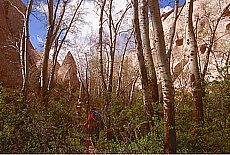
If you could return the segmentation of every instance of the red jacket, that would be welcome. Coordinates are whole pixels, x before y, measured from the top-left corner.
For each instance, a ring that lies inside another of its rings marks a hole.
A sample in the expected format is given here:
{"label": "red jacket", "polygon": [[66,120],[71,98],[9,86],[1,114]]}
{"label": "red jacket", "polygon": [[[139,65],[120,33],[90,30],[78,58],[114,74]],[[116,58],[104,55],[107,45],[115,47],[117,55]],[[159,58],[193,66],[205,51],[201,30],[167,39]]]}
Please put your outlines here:
{"label": "red jacket", "polygon": [[86,125],[84,126],[88,125],[88,128],[91,129],[95,129],[97,127],[97,123],[94,119],[94,116],[92,112],[88,117],[88,119],[84,125]]}

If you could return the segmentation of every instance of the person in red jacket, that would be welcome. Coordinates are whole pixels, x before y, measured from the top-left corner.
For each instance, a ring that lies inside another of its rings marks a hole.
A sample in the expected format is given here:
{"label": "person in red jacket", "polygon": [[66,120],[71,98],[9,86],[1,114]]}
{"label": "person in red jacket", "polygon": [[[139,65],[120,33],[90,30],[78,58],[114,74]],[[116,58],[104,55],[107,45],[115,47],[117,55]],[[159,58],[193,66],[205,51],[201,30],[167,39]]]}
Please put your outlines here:
{"label": "person in red jacket", "polygon": [[91,110],[90,116],[89,114],[88,119],[84,124],[84,126],[87,127],[90,137],[91,137],[96,140],[100,139],[99,138],[99,120],[96,115],[97,114],[99,113],[95,111],[97,110],[94,108]]}

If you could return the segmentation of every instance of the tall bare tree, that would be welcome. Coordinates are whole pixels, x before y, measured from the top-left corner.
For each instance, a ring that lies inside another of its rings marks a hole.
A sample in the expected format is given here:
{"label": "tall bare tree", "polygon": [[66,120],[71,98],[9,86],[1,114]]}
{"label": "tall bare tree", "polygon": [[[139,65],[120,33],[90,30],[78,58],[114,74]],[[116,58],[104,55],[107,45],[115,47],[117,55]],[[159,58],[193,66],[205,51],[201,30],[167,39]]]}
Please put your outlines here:
{"label": "tall bare tree", "polygon": [[159,4],[158,0],[150,0],[150,3],[149,3],[151,11],[153,27],[155,36],[155,40],[154,41],[156,45],[157,49],[157,52],[160,69],[160,75],[162,79],[163,104],[164,120],[164,141],[165,153],[176,153],[176,140],[175,123],[175,119],[174,98],[174,92],[172,78],[170,71],[169,64],[170,63],[166,53],[166,48],[165,44],[164,35],[161,18],[160,17],[160,11]]}
{"label": "tall bare tree", "polygon": [[[54,4],[54,0],[49,0],[47,1],[48,5],[48,26],[47,30],[46,39],[44,47],[44,52],[42,60],[41,75],[41,81],[40,79],[41,85],[41,95],[43,103],[47,104],[49,95],[50,83],[52,83],[52,77],[53,71],[51,71],[51,77],[50,82],[49,81],[49,75],[48,71],[49,65],[48,67],[49,57],[50,51],[53,46],[54,42],[56,42],[56,46],[58,46],[58,41],[54,40],[58,40],[61,35],[65,35],[64,36],[58,48],[54,48],[56,49],[53,62],[53,69],[51,70],[55,70],[56,64],[55,66],[56,62],[55,60],[66,37],[73,22],[79,7],[82,4],[83,0],[80,1],[78,6],[74,14],[68,27],[66,32],[65,30],[65,34],[61,34],[60,31],[62,32],[61,28],[63,20],[64,15],[66,11],[66,7],[68,3],[68,0],[62,0],[62,4],[60,9],[59,7],[61,3],[61,0],[57,0],[57,2],[55,6]],[[60,14],[58,16],[59,8],[60,10]]]}
{"label": "tall bare tree", "polygon": [[107,86],[105,80],[104,74],[103,57],[103,29],[104,17],[103,19],[104,12],[106,1],[107,0],[102,0],[100,6],[100,11],[99,28],[99,44],[98,42],[99,49],[98,47],[99,55],[100,73],[101,82],[102,84],[102,88],[103,98],[105,106],[105,117],[106,133],[106,137],[107,141],[110,140],[111,135],[110,126],[110,116],[108,110],[109,110],[110,96],[108,93]]}
{"label": "tall bare tree", "polygon": [[205,53],[205,59],[204,66],[202,71],[201,78],[202,82],[204,82],[204,78],[206,74],[209,62],[210,53],[211,53],[213,45],[215,40],[214,40],[215,38],[217,29],[220,22],[222,18],[229,9],[230,7],[230,3],[228,3],[223,10],[220,15],[217,19],[215,24],[213,28],[211,28],[211,25],[209,26],[211,31],[211,35],[209,37],[208,42],[206,46]]}
{"label": "tall bare tree", "polygon": [[142,28],[143,41],[144,45],[144,49],[145,63],[148,75],[149,88],[151,92],[152,100],[153,102],[157,102],[159,99],[158,93],[158,89],[156,73],[153,60],[151,47],[150,46],[149,30],[149,26],[148,9],[148,0],[141,0],[141,16],[140,21]]}
{"label": "tall bare tree", "polygon": [[[72,17],[67,27],[60,29],[60,30],[56,37],[54,41],[54,52],[52,60],[52,66],[50,75],[48,81],[48,95],[50,94],[52,86],[54,79],[54,75],[57,63],[57,59],[63,44],[64,44],[64,42],[74,22],[75,18],[76,17],[80,7],[83,1],[84,0],[81,0],[77,6],[77,7],[74,12]],[[63,35],[63,31],[65,30],[65,32]],[[59,38],[62,36],[62,39]]]}
{"label": "tall bare tree", "polygon": [[44,51],[42,60],[41,75],[41,81],[40,79],[41,87],[41,91],[42,103],[43,101],[46,105],[48,101],[48,64],[50,51],[52,47],[54,41],[60,28],[65,11],[68,0],[64,0],[60,15],[58,21],[56,21],[58,8],[60,3],[60,0],[57,1],[57,4],[54,11],[54,0],[49,0],[47,1],[48,5],[48,26],[47,30],[46,39],[44,47]]}
{"label": "tall bare tree", "polygon": [[24,21],[23,28],[20,40],[20,57],[21,61],[22,75],[23,79],[22,92],[25,100],[26,102],[27,95],[28,79],[29,73],[28,56],[28,50],[27,46],[29,43],[29,18],[31,13],[34,0],[30,0],[27,7],[25,15],[22,17],[24,17]]}
{"label": "tall bare tree", "polygon": [[123,19],[124,19],[127,12],[130,8],[131,5],[129,3],[123,12],[122,10],[122,13],[117,22],[114,21],[113,16],[113,11],[112,13],[113,7],[113,0],[110,0],[109,3],[109,13],[107,14],[109,23],[108,22],[109,30],[110,45],[109,56],[109,66],[108,83],[108,91],[111,96],[112,91],[113,81],[114,63],[115,54],[116,50],[117,42],[117,38],[119,34],[120,27],[122,23]]}
{"label": "tall bare tree", "polygon": [[138,60],[140,71],[142,87],[143,96],[144,104],[149,121],[152,126],[153,126],[153,122],[152,119],[153,115],[152,102],[151,93],[149,88],[147,71],[146,69],[144,57],[142,45],[142,42],[140,28],[139,19],[139,15],[138,10],[139,12],[138,4],[138,0],[134,0],[132,1],[133,5],[133,23],[135,40],[137,53]]}
{"label": "tall bare tree", "polygon": [[204,120],[202,96],[201,85],[200,73],[198,65],[198,60],[197,55],[198,51],[197,40],[196,41],[194,30],[192,17],[193,9],[193,0],[187,0],[186,3],[186,45],[188,50],[189,56],[189,73],[190,85],[192,96],[192,106],[193,120],[198,123],[203,121]]}
{"label": "tall bare tree", "polygon": [[121,83],[122,79],[122,75],[124,63],[125,55],[127,51],[128,44],[130,41],[133,35],[133,30],[130,35],[127,39],[125,44],[121,58],[119,69],[118,77],[117,88],[116,93],[116,97],[118,97],[120,93]]}

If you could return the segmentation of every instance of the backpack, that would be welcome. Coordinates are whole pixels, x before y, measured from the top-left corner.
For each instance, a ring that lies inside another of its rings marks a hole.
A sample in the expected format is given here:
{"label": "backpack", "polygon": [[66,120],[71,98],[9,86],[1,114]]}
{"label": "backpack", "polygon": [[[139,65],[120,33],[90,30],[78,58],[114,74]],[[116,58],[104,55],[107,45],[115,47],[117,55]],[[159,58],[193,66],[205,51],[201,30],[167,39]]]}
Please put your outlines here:
{"label": "backpack", "polygon": [[100,113],[96,111],[94,111],[93,114],[93,118],[95,122],[99,125],[99,130],[102,130],[104,127],[104,122],[102,120]]}
{"label": "backpack", "polygon": [[99,122],[100,118],[100,114],[98,112],[94,111],[93,114],[93,118],[95,122]]}

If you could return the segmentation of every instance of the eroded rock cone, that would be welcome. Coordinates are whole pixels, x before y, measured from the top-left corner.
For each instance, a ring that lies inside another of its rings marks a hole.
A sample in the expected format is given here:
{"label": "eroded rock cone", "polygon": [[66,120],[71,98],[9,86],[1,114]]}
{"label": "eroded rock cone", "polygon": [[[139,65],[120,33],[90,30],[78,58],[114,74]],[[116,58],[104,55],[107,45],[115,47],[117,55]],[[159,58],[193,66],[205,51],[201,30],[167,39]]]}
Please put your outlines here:
{"label": "eroded rock cone", "polygon": [[75,90],[78,90],[80,85],[79,82],[77,74],[77,68],[76,63],[71,53],[72,52],[68,52],[61,66],[58,71],[58,83],[66,90],[70,92],[68,93],[73,93],[77,91]]}

